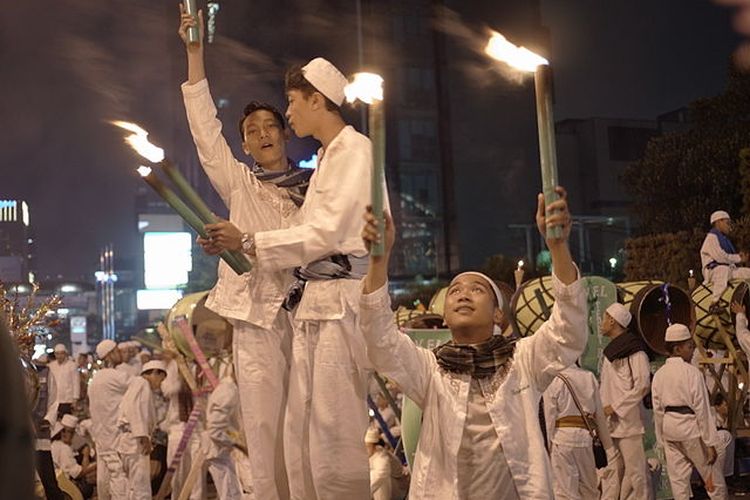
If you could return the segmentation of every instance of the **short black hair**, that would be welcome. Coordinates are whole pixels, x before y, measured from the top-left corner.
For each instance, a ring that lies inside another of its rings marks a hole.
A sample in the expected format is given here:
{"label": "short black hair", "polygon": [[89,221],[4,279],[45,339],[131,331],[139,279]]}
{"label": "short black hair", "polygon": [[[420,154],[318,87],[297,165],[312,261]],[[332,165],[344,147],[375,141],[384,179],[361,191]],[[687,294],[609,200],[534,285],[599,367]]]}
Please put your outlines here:
{"label": "short black hair", "polygon": [[665,346],[667,351],[670,355],[674,353],[674,351],[678,346],[687,342],[692,342],[692,338],[691,338],[679,341],[669,341],[665,342]]}
{"label": "short black hair", "polygon": [[296,90],[300,91],[307,99],[315,92],[317,92],[324,96],[326,109],[332,112],[340,112],[340,107],[337,105],[321,92],[306,79],[300,65],[295,65],[288,69],[285,76],[285,91]]}
{"label": "short black hair", "polygon": [[241,139],[244,143],[245,138],[243,125],[247,117],[253,113],[260,110],[264,110],[272,113],[275,118],[282,129],[284,131],[286,126],[284,118],[280,111],[275,107],[267,103],[256,101],[252,101],[246,105],[244,109],[243,114],[239,121],[238,126]]}

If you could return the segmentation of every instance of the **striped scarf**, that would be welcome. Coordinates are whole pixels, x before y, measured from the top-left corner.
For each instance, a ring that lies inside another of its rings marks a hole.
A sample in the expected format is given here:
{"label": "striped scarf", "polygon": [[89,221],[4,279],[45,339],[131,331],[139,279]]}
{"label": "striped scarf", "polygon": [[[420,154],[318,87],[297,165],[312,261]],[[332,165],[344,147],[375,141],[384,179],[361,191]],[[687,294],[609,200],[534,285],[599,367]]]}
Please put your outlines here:
{"label": "striped scarf", "polygon": [[511,341],[501,335],[493,335],[491,339],[480,344],[468,345],[454,344],[452,340],[433,349],[439,366],[447,371],[463,374],[467,373],[476,378],[485,378],[491,376],[512,357],[515,346],[515,341]]}
{"label": "striped scarf", "polygon": [[256,162],[251,167],[252,172],[259,181],[273,184],[281,188],[285,188],[290,197],[297,207],[302,206],[309,183],[310,178],[315,170],[299,168],[291,159],[288,159],[288,168],[285,172],[265,171],[261,165]]}

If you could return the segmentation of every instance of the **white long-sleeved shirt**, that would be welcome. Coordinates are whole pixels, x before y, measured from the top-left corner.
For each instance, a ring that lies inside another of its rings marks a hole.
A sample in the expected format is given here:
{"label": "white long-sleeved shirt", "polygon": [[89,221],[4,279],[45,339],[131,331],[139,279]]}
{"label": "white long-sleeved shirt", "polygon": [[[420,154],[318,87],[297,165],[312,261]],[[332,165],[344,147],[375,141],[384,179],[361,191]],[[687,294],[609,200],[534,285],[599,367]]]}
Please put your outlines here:
{"label": "white long-sleeved shirt", "polygon": [[714,234],[709,232],[706,236],[700,250],[701,262],[702,267],[705,271],[707,265],[713,262],[733,266],[741,262],[741,258],[739,254],[730,254],[726,252],[721,248],[718,237]]}
{"label": "white long-sleeved shirt", "polygon": [[[498,437],[519,498],[528,499],[552,499],[551,471],[538,419],[539,398],[556,374],[572,363],[582,352],[586,343],[586,301],[581,280],[566,286],[553,276],[553,289],[556,297],[551,316],[534,335],[518,341],[513,358],[490,378],[477,380],[485,397],[486,408]],[[378,290],[361,296],[360,322],[367,346],[368,356],[378,371],[396,382],[408,396],[424,411],[421,431],[410,489],[410,500],[457,498],[460,474],[458,455],[465,429],[471,377],[446,371],[440,368],[432,351],[418,347],[396,327],[386,284]]]}
{"label": "white long-sleeved shirt", "polygon": [[[591,433],[586,429],[566,427],[556,428],[555,423],[558,419],[568,416],[580,416],[580,412],[568,388],[560,378],[556,377],[543,394],[545,420],[549,442],[571,447],[590,447],[592,443]],[[593,373],[575,366],[570,366],[562,371],[561,375],[565,376],[572,386],[585,413],[595,416],[597,427],[603,428],[607,425],[604,416],[597,380]]]}
{"label": "white long-sleeved shirt", "polygon": [[[367,253],[361,238],[362,218],[371,197],[370,187],[372,164],[372,146],[370,140],[350,126],[345,126],[331,142],[325,151],[319,150],[319,165],[312,177],[305,201],[300,210],[301,220],[298,225],[283,230],[259,232],[255,234],[257,265],[260,269],[277,270],[303,266],[330,255],[341,254],[362,257]],[[356,311],[358,307],[359,284],[357,280],[337,279],[333,280],[314,280],[307,283],[303,297],[294,317],[298,320],[334,320],[344,318],[346,305]],[[384,207],[388,207],[387,191],[384,186]]]}
{"label": "white long-sleeved shirt", "polygon": [[745,313],[740,313],[736,315],[735,326],[735,331],[738,342],[745,355],[750,359],[750,329],[748,329],[748,319]]}
{"label": "white long-sleeved shirt", "polygon": [[62,364],[55,360],[51,361],[48,365],[49,369],[55,378],[56,382],[56,394],[52,397],[58,404],[67,403],[72,403],[80,398],[80,380],[76,363],[69,358]]}
{"label": "white long-sleeved shirt", "polygon": [[55,468],[62,471],[70,478],[77,478],[82,470],[82,466],[76,461],[74,452],[70,446],[58,439],[51,442],[51,452],[52,458]]}
{"label": "white long-sleeved shirt", "polygon": [[139,376],[132,379],[123,397],[117,421],[116,450],[120,453],[128,454],[139,453],[137,438],[142,437],[150,437],[156,426],[156,412],[153,399],[153,393],[148,381],[144,377]]}
{"label": "white long-sleeved shirt", "polygon": [[[246,165],[235,158],[222,133],[222,124],[217,118],[217,111],[210,93],[208,83],[205,79],[193,84],[183,83],[182,89],[188,121],[201,164],[212,184],[229,210],[229,220],[243,232],[252,234],[286,228],[297,222],[298,209],[285,190],[274,185],[260,182]],[[266,329],[271,328],[293,280],[290,270],[282,267],[267,269],[262,266],[256,266],[248,273],[238,276],[224,261],[220,259],[217,283],[209,295],[205,306],[222,316],[248,322]]]}
{"label": "white long-sleeved shirt", "polygon": [[645,433],[641,412],[643,407],[642,400],[650,388],[650,368],[647,353],[640,351],[626,357],[611,362],[604,356],[600,373],[601,381],[600,390],[601,402],[604,407],[609,406],[613,408],[615,415],[608,417],[610,435],[614,438],[621,438],[639,435]]}
{"label": "white long-sleeved shirt", "polygon": [[378,447],[373,454],[369,458],[370,480],[370,484],[373,500],[391,500],[392,496],[391,471],[391,462],[389,454],[382,447]]}
{"label": "white long-sleeved shirt", "polygon": [[224,377],[208,397],[206,409],[206,428],[203,442],[207,459],[215,458],[223,453],[230,453],[234,442],[230,435],[231,431],[237,431],[241,428],[239,416],[239,392],[236,382],[229,377]]}
{"label": "white long-sleeved shirt", "polygon": [[[720,441],[716,427],[716,423],[710,405],[708,393],[702,376],[699,370],[679,357],[670,357],[656,373],[652,385],[652,395],[656,438],[658,444],[663,445],[663,441],[684,441],[700,437],[707,446],[720,446]],[[692,409],[695,414],[684,414],[665,411],[667,406],[686,406]]]}
{"label": "white long-sleeved shirt", "polygon": [[88,390],[91,420],[92,424],[91,431],[98,453],[114,450],[114,443],[117,432],[117,423],[122,399],[128,388],[130,378],[127,373],[113,368],[104,368],[97,371],[93,378]]}

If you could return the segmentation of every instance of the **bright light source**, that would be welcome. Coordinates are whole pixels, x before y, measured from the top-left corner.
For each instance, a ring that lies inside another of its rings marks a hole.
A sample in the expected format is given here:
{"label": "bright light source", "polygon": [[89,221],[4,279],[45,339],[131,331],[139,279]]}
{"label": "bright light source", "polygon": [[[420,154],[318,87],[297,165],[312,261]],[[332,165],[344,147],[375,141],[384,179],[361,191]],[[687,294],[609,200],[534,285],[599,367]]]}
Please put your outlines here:
{"label": "bright light source", "polygon": [[318,158],[317,154],[313,154],[311,158],[308,160],[301,160],[298,164],[299,168],[313,169],[317,168],[318,162]]}
{"label": "bright light source", "polygon": [[618,262],[616,258],[614,257],[613,257],[609,259],[609,262],[612,269],[614,269],[616,266]]}
{"label": "bright light source", "polygon": [[153,170],[149,167],[145,166],[140,166],[135,170],[143,177],[145,177],[149,175],[152,171]]}
{"label": "bright light source", "polygon": [[528,72],[534,72],[539,65],[549,65],[547,60],[523,47],[516,46],[507,40],[504,36],[494,31],[485,49],[485,51],[488,55],[497,60],[506,63],[516,69]]}
{"label": "bright light source", "polygon": [[383,101],[383,79],[379,74],[362,72],[355,74],[353,80],[344,89],[346,100],[351,103],[358,99],[367,104],[373,104],[374,101]]}
{"label": "bright light source", "polygon": [[65,293],[71,293],[79,291],[79,287],[77,285],[69,284],[65,284],[60,287],[60,292]]}
{"label": "bright light source", "polygon": [[523,260],[519,260],[517,264],[518,269],[524,268],[523,267],[524,265],[524,261]]}
{"label": "bright light source", "polygon": [[144,281],[147,289],[170,289],[185,285],[188,281],[188,274],[192,269],[192,238],[189,232],[145,232],[144,237]]}
{"label": "bright light source", "polygon": [[132,134],[127,136],[125,140],[138,154],[152,162],[157,163],[163,161],[165,157],[163,149],[156,146],[148,141],[148,132],[136,124],[122,121],[112,121],[111,123],[116,126],[125,130],[132,132]]}
{"label": "bright light source", "polygon": [[183,294],[181,290],[138,290],[136,297],[137,310],[166,310],[171,308],[176,302],[182,298]]}

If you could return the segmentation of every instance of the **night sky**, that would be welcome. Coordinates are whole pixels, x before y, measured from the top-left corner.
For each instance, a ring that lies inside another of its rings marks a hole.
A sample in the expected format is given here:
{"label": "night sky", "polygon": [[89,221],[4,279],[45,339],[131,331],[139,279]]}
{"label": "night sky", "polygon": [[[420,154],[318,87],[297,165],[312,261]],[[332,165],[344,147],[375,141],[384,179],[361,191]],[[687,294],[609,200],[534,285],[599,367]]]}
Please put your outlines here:
{"label": "night sky", "polygon": [[[177,15],[167,20],[162,3],[149,1],[29,0],[4,3],[0,21],[0,53],[3,133],[0,137],[0,199],[23,198],[30,204],[40,278],[61,275],[67,279],[91,279],[100,248],[110,241],[126,257],[137,249],[133,195],[140,181],[132,174],[133,157],[122,144],[121,135],[104,121],[123,117],[144,123],[164,145],[176,138],[159,136],[159,130],[172,130],[162,107],[167,106],[172,113],[180,103],[179,89],[174,85],[184,68],[184,53],[176,34]],[[556,119],[597,117],[650,118],[685,105],[697,97],[715,95],[723,89],[729,56],[739,41],[730,28],[729,12],[705,0],[542,0],[542,20],[549,29],[552,43],[550,57],[556,74]],[[230,24],[236,28],[244,23],[237,13],[264,18],[265,44],[304,43],[305,31],[287,33],[269,28],[277,16],[307,16],[303,25],[316,30],[314,19],[324,1],[254,1],[252,10],[244,0],[222,0],[218,32],[222,33],[222,15],[234,14]],[[219,38],[210,62],[225,72],[224,79],[257,86],[260,93],[271,93],[267,80],[281,76],[282,61],[267,58],[259,47],[249,49],[228,37]],[[266,71],[249,83],[241,69],[250,63]]]}

